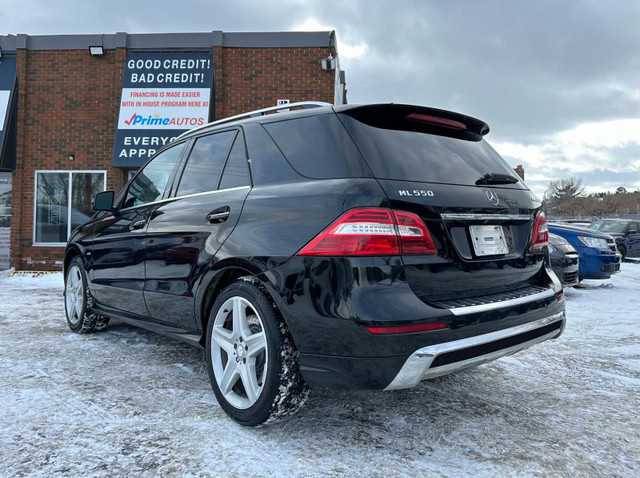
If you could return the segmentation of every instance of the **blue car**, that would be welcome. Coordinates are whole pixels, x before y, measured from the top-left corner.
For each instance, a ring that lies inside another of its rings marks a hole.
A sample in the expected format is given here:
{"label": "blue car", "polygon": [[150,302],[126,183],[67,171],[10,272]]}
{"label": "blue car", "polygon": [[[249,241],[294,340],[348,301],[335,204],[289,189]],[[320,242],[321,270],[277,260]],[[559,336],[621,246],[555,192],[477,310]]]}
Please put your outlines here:
{"label": "blue car", "polygon": [[620,270],[621,256],[617,251],[614,239],[609,235],[590,229],[562,224],[548,224],[548,228],[549,232],[560,236],[566,239],[577,251],[579,256],[579,280],[588,279],[607,279]]}
{"label": "blue car", "polygon": [[588,228],[594,230],[611,235],[614,239],[616,243],[618,251],[622,256],[623,261],[627,257],[640,257],[640,221],[635,220],[613,219],[603,219],[595,221],[588,226]]}

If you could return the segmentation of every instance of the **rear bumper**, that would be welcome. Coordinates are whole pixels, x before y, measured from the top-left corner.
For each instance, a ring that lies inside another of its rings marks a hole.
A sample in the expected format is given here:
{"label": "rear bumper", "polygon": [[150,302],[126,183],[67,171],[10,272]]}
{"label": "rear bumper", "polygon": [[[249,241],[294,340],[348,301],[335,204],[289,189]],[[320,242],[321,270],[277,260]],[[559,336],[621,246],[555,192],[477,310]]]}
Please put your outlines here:
{"label": "rear bumper", "polygon": [[[379,390],[409,386],[436,373],[425,373],[425,354],[440,351],[426,366],[426,370],[438,366],[437,375],[483,362],[511,353],[560,334],[564,325],[564,305],[560,283],[548,268],[548,285],[542,285],[543,280],[515,290],[459,299],[424,302],[417,297],[405,279],[402,261],[394,258],[296,258],[260,277],[282,313],[298,350],[302,375],[312,388],[327,388]],[[444,328],[421,332],[380,334],[370,332],[367,327],[381,328],[431,323],[445,324]],[[460,348],[475,354],[451,361],[452,353]],[[448,357],[449,363],[440,363],[442,353]],[[415,377],[410,380],[403,378],[395,379],[398,375]],[[414,371],[416,359],[420,363],[418,371]],[[433,275],[433,282],[441,279],[440,275]],[[545,269],[540,269],[540,275],[545,274]]]}
{"label": "rear bumper", "polygon": [[406,361],[398,373],[384,390],[393,390],[413,387],[423,380],[429,379],[488,362],[506,355],[512,354],[549,339],[557,337],[562,333],[565,323],[565,312],[563,311],[533,322],[486,334],[441,344],[424,347],[414,352]]}
{"label": "rear bumper", "polygon": [[[407,355],[380,357],[361,357],[312,354],[300,353],[300,368],[305,379],[312,388],[329,388],[367,390],[392,390],[412,387],[422,381],[495,360],[503,356],[513,354],[546,340],[559,337],[564,330],[565,322],[565,312],[562,307],[551,314],[530,322],[487,333],[455,340],[452,331],[440,337],[441,342],[417,348]],[[424,337],[430,333],[408,334],[409,335]],[[399,336],[398,340],[411,338]]]}

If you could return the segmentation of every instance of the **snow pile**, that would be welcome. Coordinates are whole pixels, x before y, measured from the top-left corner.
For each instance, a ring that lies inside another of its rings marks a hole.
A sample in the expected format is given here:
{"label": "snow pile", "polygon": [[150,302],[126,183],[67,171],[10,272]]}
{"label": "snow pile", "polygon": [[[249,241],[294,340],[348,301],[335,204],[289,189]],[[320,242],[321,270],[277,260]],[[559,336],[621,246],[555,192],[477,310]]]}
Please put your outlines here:
{"label": "snow pile", "polygon": [[9,270],[0,271],[0,288],[5,286],[5,281],[10,280],[6,284],[10,284],[12,288],[21,290],[30,289],[37,289],[58,288],[61,292],[64,287],[64,280],[62,272],[46,273],[24,273],[20,272],[16,273],[13,269]]}
{"label": "snow pile", "polygon": [[266,427],[250,429],[234,424],[217,405],[208,382],[203,351],[152,333],[120,324],[110,324],[104,332],[83,336],[70,333],[65,323],[61,275],[34,277],[0,275],[0,476],[336,476],[637,476],[639,471],[640,411],[640,264],[624,262],[621,272],[608,281],[586,281],[586,288],[566,290],[568,321],[564,336],[484,366],[426,382],[413,389],[390,392],[346,392],[314,390],[302,412]]}

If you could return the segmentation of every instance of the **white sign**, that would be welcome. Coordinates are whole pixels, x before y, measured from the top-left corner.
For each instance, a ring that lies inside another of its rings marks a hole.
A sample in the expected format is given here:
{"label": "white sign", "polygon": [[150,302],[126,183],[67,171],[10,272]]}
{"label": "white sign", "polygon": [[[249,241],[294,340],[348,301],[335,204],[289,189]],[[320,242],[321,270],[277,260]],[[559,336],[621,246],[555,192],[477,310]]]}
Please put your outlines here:
{"label": "white sign", "polygon": [[0,93],[0,131],[3,131],[4,125],[6,121],[7,111],[9,104],[10,91],[6,90],[2,90]]}
{"label": "white sign", "polygon": [[[290,104],[290,100],[288,99],[277,99],[277,106],[283,105]],[[276,110],[279,112],[285,112],[289,111],[289,108],[284,108],[286,109]]]}
{"label": "white sign", "polygon": [[160,88],[123,88],[118,125],[118,129],[179,129],[184,130],[206,124],[209,116],[209,104],[210,88],[176,88],[172,89]]}

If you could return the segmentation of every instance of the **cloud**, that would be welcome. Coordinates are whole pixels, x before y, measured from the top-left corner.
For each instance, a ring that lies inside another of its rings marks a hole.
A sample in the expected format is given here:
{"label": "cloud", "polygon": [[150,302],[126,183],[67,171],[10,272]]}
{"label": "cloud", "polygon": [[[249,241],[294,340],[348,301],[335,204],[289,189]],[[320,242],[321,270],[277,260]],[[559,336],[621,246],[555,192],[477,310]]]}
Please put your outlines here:
{"label": "cloud", "polygon": [[[367,45],[363,43],[353,44],[349,44],[337,37],[338,45],[337,49],[339,57],[342,58],[349,59],[361,57],[367,53]],[[334,31],[335,27],[328,24],[322,24],[316,18],[309,17],[302,23],[294,26],[292,30],[299,31]]]}
{"label": "cloud", "polygon": [[[614,171],[627,170],[632,169],[640,172],[640,119],[626,119],[597,123],[586,123],[570,130],[560,132],[542,139],[540,144],[534,145],[528,145],[512,142],[493,142],[494,147],[505,156],[521,160],[531,167],[535,168],[550,167],[565,167],[569,164],[574,172],[582,172],[592,170],[594,164],[605,166]],[[617,161],[622,151],[628,151],[636,158],[628,158],[624,161]]]}
{"label": "cloud", "polygon": [[594,122],[638,116],[638,78],[640,74],[640,31],[637,27],[638,4],[623,1],[601,2],[561,2],[541,0],[536,2],[470,1],[442,2],[404,2],[392,10],[381,2],[368,2],[355,19],[349,19],[339,10],[335,16],[339,34],[345,24],[359,32],[358,37],[368,46],[367,55],[347,64],[350,81],[350,97],[355,103],[388,100],[437,106],[456,110],[485,119],[502,140],[536,144],[545,135],[572,128],[584,122]]}
{"label": "cloud", "polygon": [[526,172],[525,181],[540,196],[553,179],[567,179],[574,176],[583,179],[586,192],[598,192],[615,189],[620,186],[633,190],[640,189],[640,119],[624,119],[605,122],[583,124],[571,129],[546,137],[544,141],[536,145],[526,145],[510,142],[494,142],[493,146],[511,165],[522,164]]}

